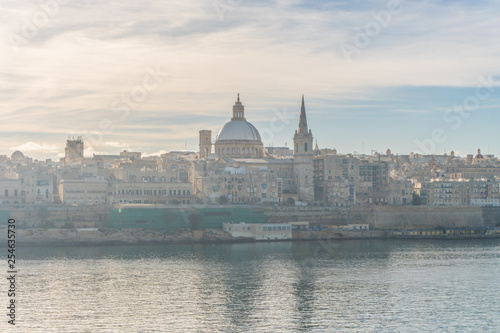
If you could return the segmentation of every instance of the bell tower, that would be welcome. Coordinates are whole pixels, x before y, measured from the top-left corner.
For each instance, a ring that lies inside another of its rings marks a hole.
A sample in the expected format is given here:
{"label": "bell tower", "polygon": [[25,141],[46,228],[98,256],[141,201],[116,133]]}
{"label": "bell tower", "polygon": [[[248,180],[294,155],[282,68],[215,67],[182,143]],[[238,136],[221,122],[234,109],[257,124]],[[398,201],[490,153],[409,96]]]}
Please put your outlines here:
{"label": "bell tower", "polygon": [[297,186],[299,199],[301,201],[314,201],[313,168],[313,136],[311,130],[308,129],[305,106],[304,100],[304,96],[302,96],[302,100],[298,130],[295,131],[294,138],[294,168],[293,166],[295,181]]}
{"label": "bell tower", "polygon": [[200,130],[199,133],[199,159],[203,159],[209,156],[212,152],[212,131],[210,130]]}

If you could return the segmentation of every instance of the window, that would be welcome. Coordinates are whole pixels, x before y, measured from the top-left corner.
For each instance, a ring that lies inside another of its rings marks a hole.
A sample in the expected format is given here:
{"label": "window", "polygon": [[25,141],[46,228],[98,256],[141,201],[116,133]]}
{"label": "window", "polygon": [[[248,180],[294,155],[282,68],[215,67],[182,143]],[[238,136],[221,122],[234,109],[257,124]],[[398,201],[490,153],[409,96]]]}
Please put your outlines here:
{"label": "window", "polygon": [[304,151],[307,152],[308,150],[308,146],[306,142],[304,145]]}

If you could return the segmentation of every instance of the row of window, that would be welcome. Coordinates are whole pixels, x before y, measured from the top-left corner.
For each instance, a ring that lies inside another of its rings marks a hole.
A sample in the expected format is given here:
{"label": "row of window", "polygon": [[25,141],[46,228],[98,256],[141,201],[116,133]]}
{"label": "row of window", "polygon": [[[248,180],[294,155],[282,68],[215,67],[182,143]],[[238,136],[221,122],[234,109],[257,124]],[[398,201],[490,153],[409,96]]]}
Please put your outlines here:
{"label": "row of window", "polygon": [[190,200],[180,200],[176,202],[175,201],[171,201],[167,202],[167,200],[160,200],[156,201],[148,200],[119,200],[119,203],[128,204],[168,204],[166,203],[175,204],[181,203],[184,204],[190,204]]}
{"label": "row of window", "polygon": [[292,227],[290,226],[264,226],[263,229],[263,231],[287,231],[292,230]]}
{"label": "row of window", "polygon": [[[118,195],[167,195],[167,190],[118,190]],[[191,195],[190,190],[182,189],[184,190],[178,189],[179,190],[174,189],[170,189],[168,193],[168,195],[173,196],[180,196]]]}
{"label": "row of window", "polygon": [[226,154],[226,155],[230,154],[243,155],[248,155],[252,154],[253,155],[258,153],[262,155],[263,153],[262,149],[252,148],[217,148],[217,154],[222,155]]}
{"label": "row of window", "polygon": [[[4,191],[4,196],[5,198],[9,197],[9,191],[10,190],[6,189]],[[16,197],[18,197],[19,193],[17,189],[16,188],[13,192],[13,196]],[[49,189],[45,189],[45,191],[44,193],[48,199],[49,193]],[[42,194],[40,189],[37,189],[37,194],[40,195]],[[25,191],[21,191],[21,195],[24,195],[25,193]]]}

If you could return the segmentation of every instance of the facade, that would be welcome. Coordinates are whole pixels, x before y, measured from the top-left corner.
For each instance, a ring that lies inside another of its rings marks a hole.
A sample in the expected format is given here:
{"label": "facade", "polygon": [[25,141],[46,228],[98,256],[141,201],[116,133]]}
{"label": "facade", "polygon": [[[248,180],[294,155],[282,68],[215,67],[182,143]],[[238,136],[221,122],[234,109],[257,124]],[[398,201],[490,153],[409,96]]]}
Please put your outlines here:
{"label": "facade", "polygon": [[191,195],[192,183],[166,182],[112,182],[110,188],[108,200],[110,204],[186,204],[190,204],[192,200]]}
{"label": "facade", "polygon": [[59,195],[62,203],[68,204],[85,205],[103,205],[107,204],[108,190],[108,181],[103,179],[93,178],[94,179],[72,180],[61,180],[58,185]]}
{"label": "facade", "polygon": [[42,170],[30,170],[20,170],[19,178],[13,179],[0,179],[0,201],[5,204],[49,204],[54,203],[54,175]]}
{"label": "facade", "polygon": [[67,165],[73,163],[81,163],[84,157],[84,143],[81,136],[77,138],[73,138],[66,141],[65,153],[64,162]]}
{"label": "facade", "polygon": [[418,182],[414,184],[414,192],[418,197],[421,205],[438,206],[459,206],[478,205],[490,203],[494,206],[497,199],[500,199],[499,188],[499,183],[485,180],[473,181],[475,180],[465,181],[441,180],[433,180],[429,181]]}
{"label": "facade", "polygon": [[203,159],[207,157],[212,154],[212,131],[210,130],[200,130],[199,135],[199,159]]}
{"label": "facade", "polygon": [[0,202],[3,204],[13,204],[26,203],[26,198],[24,185],[20,179],[0,179]]}
{"label": "facade", "polygon": [[292,239],[292,225],[280,223],[281,224],[257,224],[235,223],[223,223],[223,230],[229,233],[234,237],[238,237],[249,238],[257,240],[287,240]]}
{"label": "facade", "polygon": [[272,169],[255,165],[252,163],[247,164],[241,161],[238,162],[221,160],[217,162],[199,162],[195,166],[194,194],[201,200],[208,203],[217,201],[219,197],[226,197],[228,202],[237,203],[279,203],[283,201],[283,179]]}
{"label": "facade", "polygon": [[358,204],[384,204],[389,203],[389,164],[383,161],[363,159],[349,155],[342,155],[325,153],[321,152],[314,157],[313,166],[314,172],[315,194],[316,200],[321,200],[332,206],[350,206]]}

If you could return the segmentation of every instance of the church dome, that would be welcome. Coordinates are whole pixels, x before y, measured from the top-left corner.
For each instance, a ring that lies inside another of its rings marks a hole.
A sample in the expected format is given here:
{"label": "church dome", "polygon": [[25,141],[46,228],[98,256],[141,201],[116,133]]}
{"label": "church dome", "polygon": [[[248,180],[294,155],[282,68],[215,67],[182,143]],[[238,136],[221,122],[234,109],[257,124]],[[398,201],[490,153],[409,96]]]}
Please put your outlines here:
{"label": "church dome", "polygon": [[484,159],[484,157],[481,153],[481,151],[482,150],[478,149],[478,152],[476,156],[475,155],[475,159]]}
{"label": "church dome", "polygon": [[258,130],[244,118],[244,107],[241,102],[238,93],[238,97],[233,109],[233,118],[223,126],[218,133],[215,143],[215,153],[222,157],[245,157],[250,158],[263,156],[263,144]]}
{"label": "church dome", "polygon": [[235,120],[227,123],[222,127],[218,133],[216,141],[240,140],[251,141],[261,141],[260,135],[257,129],[250,123],[246,121],[242,120]]}
{"label": "church dome", "polygon": [[11,160],[15,160],[16,161],[21,160],[25,158],[25,155],[20,151],[15,151],[11,156]]}

